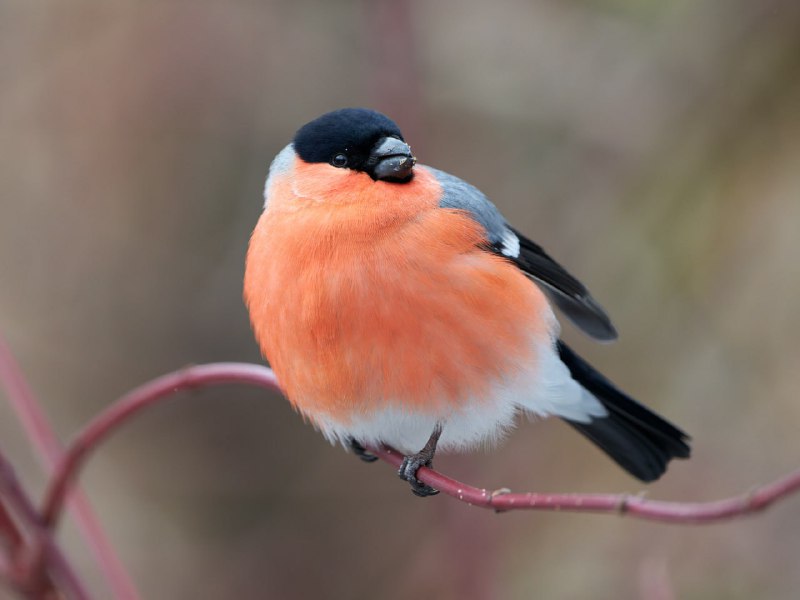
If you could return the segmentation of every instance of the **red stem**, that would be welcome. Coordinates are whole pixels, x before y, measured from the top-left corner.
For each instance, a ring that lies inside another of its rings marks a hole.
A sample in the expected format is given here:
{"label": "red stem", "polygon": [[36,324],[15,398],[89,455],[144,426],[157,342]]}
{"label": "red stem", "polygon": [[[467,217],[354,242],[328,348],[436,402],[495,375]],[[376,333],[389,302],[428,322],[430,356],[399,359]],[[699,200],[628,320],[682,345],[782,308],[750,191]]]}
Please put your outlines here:
{"label": "red stem", "polygon": [[[775,502],[800,490],[800,469],[749,493],[721,500],[695,503],[660,501],[624,494],[570,494],[511,493],[506,490],[491,491],[470,486],[428,468],[421,468],[418,473],[419,480],[461,501],[469,504],[502,512],[510,510],[528,509],[625,514],[648,520],[687,524],[708,523],[742,516],[762,510]],[[390,447],[369,447],[368,450],[394,466],[399,467],[404,456]]]}
{"label": "red stem", "polygon": [[[675,523],[708,523],[755,513],[800,490],[800,470],[747,494],[722,500],[697,503],[669,502],[645,499],[638,496],[610,494],[552,494],[492,492],[464,484],[430,469],[424,468],[419,471],[419,480],[463,502],[500,511],[527,509],[625,514],[644,519]],[[243,383],[279,391],[277,380],[272,371],[263,366],[234,363],[217,363],[192,367],[163,376],[133,390],[96,417],[74,440],[53,477],[46,495],[42,514],[46,524],[53,525],[59,516],[67,490],[88,456],[104,439],[136,413],[181,390],[225,383]],[[404,457],[389,447],[369,449],[386,462],[398,467]]]}
{"label": "red stem", "polygon": [[69,600],[89,600],[90,596],[52,538],[51,533],[43,524],[34,505],[21,486],[10,464],[0,455],[0,497],[5,498],[9,507],[24,525],[29,535],[34,541],[30,546],[30,552],[27,556],[17,553],[14,563],[8,565],[10,582],[31,598],[53,597],[56,589],[62,591]]}
{"label": "red stem", "polygon": [[2,502],[0,502],[0,535],[5,537],[7,541],[6,544],[13,555],[22,544],[23,541],[22,536],[13,519],[8,511]]}
{"label": "red stem", "polygon": [[[9,555],[13,557],[17,556],[23,542],[23,538],[12,517],[0,499],[0,538],[6,538],[0,545],[0,549],[7,548]],[[14,577],[10,563],[3,554],[0,554],[0,581],[13,581]]]}
{"label": "red stem", "polygon": [[44,522],[49,526],[53,526],[58,518],[68,490],[89,455],[105,438],[139,412],[164,398],[188,389],[209,387],[213,385],[243,383],[279,391],[277,380],[270,369],[257,365],[234,363],[215,363],[186,368],[160,377],[136,388],[118,400],[94,418],[73,440],[55,472],[45,495],[42,512]]}
{"label": "red stem", "polygon": [[[32,444],[36,449],[40,462],[47,473],[52,475],[63,454],[63,448],[39,403],[24,376],[21,369],[4,340],[0,336],[0,383],[5,388],[9,401],[19,418]],[[69,504],[70,511],[77,524],[82,536],[101,569],[115,598],[126,600],[137,600],[139,595],[132,581],[104,531],[86,495],[80,489],[76,489],[71,496]]]}

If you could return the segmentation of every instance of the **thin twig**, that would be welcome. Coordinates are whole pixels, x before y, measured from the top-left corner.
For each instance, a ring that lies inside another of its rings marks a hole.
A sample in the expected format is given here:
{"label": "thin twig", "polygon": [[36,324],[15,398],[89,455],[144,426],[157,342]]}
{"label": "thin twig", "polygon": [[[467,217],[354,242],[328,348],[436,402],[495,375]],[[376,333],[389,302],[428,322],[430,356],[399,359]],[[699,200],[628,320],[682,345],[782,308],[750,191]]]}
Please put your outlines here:
{"label": "thin twig", "polygon": [[[645,499],[637,496],[610,494],[551,494],[494,492],[464,484],[430,469],[422,468],[417,475],[421,481],[463,502],[500,511],[525,509],[612,513],[665,522],[693,524],[706,523],[739,517],[759,511],[800,490],[800,470],[744,495],[717,501],[695,503],[669,502]],[[275,390],[280,389],[272,370],[262,366],[237,363],[215,363],[192,367],[163,376],[137,388],[113,404],[85,427],[69,447],[48,488],[42,512],[45,524],[53,525],[59,516],[67,490],[90,453],[109,435],[135,414],[164,398],[182,390],[226,383],[243,383]],[[390,448],[382,447],[368,450],[398,468],[404,456]]]}
{"label": "thin twig", "polygon": [[[63,454],[63,448],[41,406],[27,382],[21,369],[5,341],[0,336],[0,385],[5,388],[10,404],[15,411],[37,453],[40,463],[48,475],[52,475]],[[131,579],[108,538],[87,497],[81,489],[75,489],[71,495],[68,506],[81,534],[100,568],[114,597],[121,600],[136,600],[140,597]]]}
{"label": "thin twig", "polygon": [[[622,514],[644,519],[673,523],[692,524],[709,523],[743,516],[763,510],[772,504],[800,490],[800,469],[751,492],[722,500],[692,503],[651,500],[638,496],[623,494],[571,494],[512,493],[507,490],[490,491],[465,484],[424,466],[418,473],[418,479],[444,493],[469,504],[501,512],[525,509]],[[404,455],[386,446],[366,448],[393,466],[400,467]]]}
{"label": "thin twig", "polygon": [[60,514],[67,491],[87,458],[108,435],[141,411],[162,399],[188,389],[209,387],[213,385],[242,383],[279,391],[277,380],[270,369],[257,365],[237,363],[215,363],[189,367],[163,376],[142,385],[131,391],[94,418],[74,439],[56,470],[45,495],[42,512],[44,522],[49,526],[54,525]]}
{"label": "thin twig", "polygon": [[0,502],[0,537],[6,537],[6,542],[4,545],[8,547],[12,555],[16,552],[23,542],[22,536],[17,526],[12,517],[2,502]]}
{"label": "thin twig", "polygon": [[74,571],[58,547],[53,541],[50,531],[44,526],[34,505],[20,484],[13,469],[0,453],[0,497],[6,500],[9,508],[15,513],[34,543],[30,544],[31,553],[21,563],[16,556],[17,562],[9,565],[10,582],[35,597],[43,597],[48,591],[58,590],[71,600],[89,600],[90,596]]}
{"label": "thin twig", "polygon": [[[5,539],[0,541],[0,550],[7,550],[9,557],[17,557],[23,542],[23,538],[16,523],[4,504],[1,496],[0,499],[0,537]],[[15,578],[10,560],[0,553],[0,581],[6,581],[13,582]]]}

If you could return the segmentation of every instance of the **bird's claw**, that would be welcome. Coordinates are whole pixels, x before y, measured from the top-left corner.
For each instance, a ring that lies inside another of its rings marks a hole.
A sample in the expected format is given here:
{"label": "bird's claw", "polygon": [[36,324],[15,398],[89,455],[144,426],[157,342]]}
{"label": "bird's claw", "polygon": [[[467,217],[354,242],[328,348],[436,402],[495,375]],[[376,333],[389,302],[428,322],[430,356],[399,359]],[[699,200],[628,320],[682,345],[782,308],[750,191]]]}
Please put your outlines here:
{"label": "bird's claw", "polygon": [[377,456],[367,451],[363,445],[354,439],[351,439],[349,443],[350,448],[359,459],[367,463],[375,462],[378,458]]}
{"label": "bird's claw", "polygon": [[420,497],[426,497],[436,495],[439,491],[426,484],[423,483],[416,478],[416,473],[421,466],[430,467],[432,460],[419,454],[404,457],[403,461],[398,471],[398,476],[402,479],[410,484],[412,493]]}

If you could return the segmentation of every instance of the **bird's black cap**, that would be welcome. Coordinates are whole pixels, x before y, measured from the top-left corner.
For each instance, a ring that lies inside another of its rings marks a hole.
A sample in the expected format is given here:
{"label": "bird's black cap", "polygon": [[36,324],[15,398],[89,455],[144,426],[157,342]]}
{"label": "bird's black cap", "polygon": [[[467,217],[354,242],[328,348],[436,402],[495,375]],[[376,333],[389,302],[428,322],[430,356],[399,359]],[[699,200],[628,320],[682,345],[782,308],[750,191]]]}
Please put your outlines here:
{"label": "bird's black cap", "polygon": [[345,108],[327,113],[308,123],[298,130],[293,141],[295,151],[300,158],[309,163],[329,163],[339,154],[344,154],[348,159],[347,167],[356,170],[367,170],[367,162],[376,143],[383,138],[391,137],[403,140],[402,134],[398,126],[390,119],[381,113],[365,108]]}

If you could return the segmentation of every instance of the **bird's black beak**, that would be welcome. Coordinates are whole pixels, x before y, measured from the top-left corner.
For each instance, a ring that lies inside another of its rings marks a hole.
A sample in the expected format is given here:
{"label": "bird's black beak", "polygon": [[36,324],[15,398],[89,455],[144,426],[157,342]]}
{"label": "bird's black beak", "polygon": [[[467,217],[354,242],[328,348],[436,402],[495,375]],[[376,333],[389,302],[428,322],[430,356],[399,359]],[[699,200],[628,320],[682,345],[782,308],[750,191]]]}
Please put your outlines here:
{"label": "bird's black beak", "polygon": [[379,140],[372,149],[368,162],[370,166],[369,171],[373,179],[397,182],[406,182],[412,178],[412,170],[416,162],[416,158],[412,154],[410,146],[403,141],[394,137],[386,137]]}

